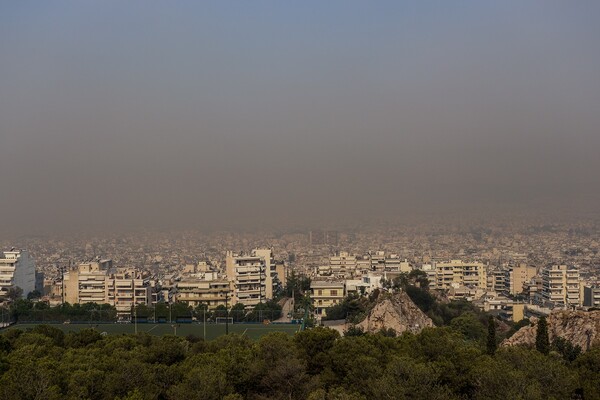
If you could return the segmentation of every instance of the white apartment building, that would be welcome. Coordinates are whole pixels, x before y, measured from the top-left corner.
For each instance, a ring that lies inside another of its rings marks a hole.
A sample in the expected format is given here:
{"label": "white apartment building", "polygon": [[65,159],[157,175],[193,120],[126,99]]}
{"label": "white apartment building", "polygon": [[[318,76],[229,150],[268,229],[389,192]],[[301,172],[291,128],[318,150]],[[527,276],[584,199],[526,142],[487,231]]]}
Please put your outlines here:
{"label": "white apartment building", "polygon": [[579,269],[572,267],[570,268],[566,265],[552,265],[545,268],[542,272],[542,291],[541,293],[543,300],[558,306],[574,306],[581,305],[580,287],[580,280]]}
{"label": "white apartment building", "polygon": [[19,287],[23,291],[22,296],[26,298],[28,294],[35,289],[35,263],[33,259],[29,254],[27,250],[15,250],[14,248],[9,251],[0,252],[0,298],[5,298],[9,289]]}
{"label": "white apartment building", "polygon": [[382,281],[383,275],[379,272],[368,271],[358,278],[354,279],[347,279],[344,281],[345,283],[346,294],[357,294],[361,295],[365,294],[368,295],[372,293],[375,289],[381,289],[383,286]]}

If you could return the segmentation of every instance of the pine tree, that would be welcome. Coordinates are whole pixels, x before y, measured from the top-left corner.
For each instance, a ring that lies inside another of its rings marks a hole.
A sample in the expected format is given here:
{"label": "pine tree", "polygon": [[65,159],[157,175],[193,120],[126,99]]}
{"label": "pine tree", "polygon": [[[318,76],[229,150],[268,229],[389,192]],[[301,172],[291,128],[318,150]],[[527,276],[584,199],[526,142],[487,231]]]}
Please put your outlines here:
{"label": "pine tree", "polygon": [[493,316],[490,316],[488,320],[488,325],[487,348],[487,352],[489,355],[493,355],[496,351],[497,349],[496,332],[496,326],[495,321]]}
{"label": "pine tree", "polygon": [[538,322],[537,326],[536,339],[536,349],[541,353],[547,355],[550,351],[550,344],[549,339],[547,322],[545,317],[541,317]]}

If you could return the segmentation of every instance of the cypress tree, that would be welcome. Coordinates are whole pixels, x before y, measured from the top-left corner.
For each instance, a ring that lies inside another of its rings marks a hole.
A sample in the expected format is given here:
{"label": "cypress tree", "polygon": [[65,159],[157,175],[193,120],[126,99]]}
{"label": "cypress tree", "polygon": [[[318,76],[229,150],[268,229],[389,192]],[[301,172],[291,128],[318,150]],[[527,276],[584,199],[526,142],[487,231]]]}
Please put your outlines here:
{"label": "cypress tree", "polygon": [[541,317],[538,321],[537,327],[536,338],[536,349],[541,353],[547,355],[550,351],[550,344],[549,339],[547,322],[545,317]]}
{"label": "cypress tree", "polygon": [[496,328],[495,321],[493,316],[489,316],[488,323],[487,347],[487,352],[489,355],[493,355],[497,349],[496,332]]}

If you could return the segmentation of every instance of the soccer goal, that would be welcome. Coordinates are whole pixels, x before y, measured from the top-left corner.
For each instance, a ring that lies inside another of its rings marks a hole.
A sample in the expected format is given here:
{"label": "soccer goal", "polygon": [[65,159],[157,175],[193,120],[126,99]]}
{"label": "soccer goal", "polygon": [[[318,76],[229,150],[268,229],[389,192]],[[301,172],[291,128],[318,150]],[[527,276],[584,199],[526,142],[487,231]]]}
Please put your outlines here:
{"label": "soccer goal", "polygon": [[215,320],[216,324],[225,324],[228,322],[229,324],[233,324],[233,317],[216,317]]}

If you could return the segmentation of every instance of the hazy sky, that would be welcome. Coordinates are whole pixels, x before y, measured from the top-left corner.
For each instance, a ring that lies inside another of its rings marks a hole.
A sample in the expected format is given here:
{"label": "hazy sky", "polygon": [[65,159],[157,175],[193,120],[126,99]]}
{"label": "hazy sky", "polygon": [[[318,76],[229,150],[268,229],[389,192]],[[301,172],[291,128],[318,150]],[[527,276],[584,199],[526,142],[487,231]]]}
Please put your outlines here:
{"label": "hazy sky", "polygon": [[23,229],[96,226],[117,223],[121,226],[158,223],[195,227],[232,227],[259,224],[331,223],[366,216],[389,217],[432,209],[504,205],[523,207],[600,207],[600,3],[596,1],[353,2],[347,1],[225,2],[82,1],[60,2],[1,1],[0,5],[0,218],[2,225],[19,221]]}

